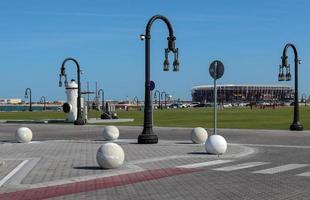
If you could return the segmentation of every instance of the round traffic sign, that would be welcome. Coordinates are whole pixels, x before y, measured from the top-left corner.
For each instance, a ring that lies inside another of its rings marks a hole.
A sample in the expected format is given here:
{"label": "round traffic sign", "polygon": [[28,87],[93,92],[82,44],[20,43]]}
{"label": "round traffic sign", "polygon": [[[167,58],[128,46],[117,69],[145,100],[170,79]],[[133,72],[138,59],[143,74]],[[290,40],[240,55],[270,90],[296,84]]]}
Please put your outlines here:
{"label": "round traffic sign", "polygon": [[155,88],[155,83],[152,81],[150,81],[150,89],[152,92]]}
{"label": "round traffic sign", "polygon": [[224,66],[222,62],[218,60],[216,60],[212,62],[210,66],[209,71],[210,74],[213,79],[218,79],[222,77],[224,73]]}

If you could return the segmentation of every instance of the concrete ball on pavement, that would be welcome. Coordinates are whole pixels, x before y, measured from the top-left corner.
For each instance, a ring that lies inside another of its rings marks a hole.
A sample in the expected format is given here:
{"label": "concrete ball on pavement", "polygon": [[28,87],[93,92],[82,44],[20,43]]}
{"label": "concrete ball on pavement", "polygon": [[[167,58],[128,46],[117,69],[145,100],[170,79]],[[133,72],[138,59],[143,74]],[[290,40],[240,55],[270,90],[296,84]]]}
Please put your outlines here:
{"label": "concrete ball on pavement", "polygon": [[203,128],[199,127],[197,127],[193,129],[191,133],[191,138],[192,142],[197,144],[201,144],[205,143],[208,137],[208,135],[207,131]]}
{"label": "concrete ball on pavement", "polygon": [[115,143],[106,143],[99,147],[99,148],[96,155],[97,162],[100,167],[106,169],[111,169],[120,167],[123,163],[125,158],[124,152],[122,148],[122,147]]}
{"label": "concrete ball on pavement", "polygon": [[105,126],[102,131],[102,132],[104,139],[109,140],[107,141],[112,141],[118,139],[119,135],[119,131],[117,127],[115,126]]}
{"label": "concrete ball on pavement", "polygon": [[29,128],[25,127],[21,127],[17,129],[15,137],[18,142],[23,143],[28,143],[32,140],[32,136],[33,136],[32,132]]}
{"label": "concrete ball on pavement", "polygon": [[227,143],[224,137],[223,137],[219,135],[211,135],[207,140],[205,144],[205,148],[207,153],[211,154],[215,154],[219,155],[220,154],[224,154],[226,152],[227,148]]}

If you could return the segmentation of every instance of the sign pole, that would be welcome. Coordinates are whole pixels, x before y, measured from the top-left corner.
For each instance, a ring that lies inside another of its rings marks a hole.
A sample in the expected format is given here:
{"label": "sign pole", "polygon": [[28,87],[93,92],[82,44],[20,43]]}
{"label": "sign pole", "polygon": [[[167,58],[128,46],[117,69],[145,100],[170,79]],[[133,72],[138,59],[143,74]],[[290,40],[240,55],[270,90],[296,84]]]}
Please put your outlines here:
{"label": "sign pole", "polygon": [[[214,78],[214,135],[216,135],[217,131],[217,89],[216,82],[216,78]],[[215,64],[215,72],[213,73],[217,73],[217,61]]]}

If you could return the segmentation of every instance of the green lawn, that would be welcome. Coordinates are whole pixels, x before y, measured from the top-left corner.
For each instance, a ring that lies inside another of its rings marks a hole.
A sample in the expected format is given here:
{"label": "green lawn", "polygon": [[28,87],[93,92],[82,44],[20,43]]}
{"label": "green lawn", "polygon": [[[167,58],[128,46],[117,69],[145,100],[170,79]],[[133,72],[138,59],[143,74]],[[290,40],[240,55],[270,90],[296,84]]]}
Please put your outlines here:
{"label": "green lawn", "polygon": [[[267,109],[254,109],[252,110],[248,108],[228,108],[218,112],[218,127],[223,128],[235,128],[258,129],[288,129],[292,121],[293,111],[293,107],[285,107],[281,108],[278,108],[274,110],[269,108]],[[196,127],[200,126],[209,128],[213,127],[213,108],[191,108],[189,109],[178,109],[156,110],[154,112],[154,126],[179,127]],[[0,112],[0,119],[65,119],[65,114],[61,112],[56,112],[51,111],[47,112]],[[143,125],[143,112],[139,111],[117,111],[119,118],[135,118],[134,122],[114,123],[116,125],[136,125],[140,126]],[[310,106],[308,107],[300,107],[301,121],[305,129],[310,129]],[[89,117],[100,117],[100,112],[93,111],[89,113]]]}

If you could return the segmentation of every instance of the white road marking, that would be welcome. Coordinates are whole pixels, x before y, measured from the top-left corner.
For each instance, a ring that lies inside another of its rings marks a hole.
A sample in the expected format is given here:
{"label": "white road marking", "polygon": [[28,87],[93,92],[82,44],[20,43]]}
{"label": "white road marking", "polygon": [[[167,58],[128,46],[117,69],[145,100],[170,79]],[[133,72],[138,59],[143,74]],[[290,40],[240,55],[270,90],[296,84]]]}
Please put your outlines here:
{"label": "white road marking", "polygon": [[272,174],[279,173],[295,169],[305,167],[309,165],[307,164],[286,164],[288,165],[284,165],[280,166],[267,169],[263,170],[255,171],[252,173],[267,174]]}
{"label": "white road marking", "polygon": [[295,176],[301,176],[310,177],[310,172],[304,172],[306,173],[302,173]]}
{"label": "white road marking", "polygon": [[221,171],[231,171],[243,169],[254,167],[261,166],[261,165],[270,164],[267,162],[246,162],[248,163],[243,163],[235,165],[224,167],[214,169],[212,170]]}
{"label": "white road marking", "polygon": [[233,162],[233,160],[214,160],[212,161],[205,162],[199,163],[189,164],[187,165],[177,166],[177,168],[196,168],[210,166],[222,164],[230,162]]}
{"label": "white road marking", "polygon": [[7,181],[6,185],[17,185],[21,183],[22,181],[28,174],[36,165],[40,160],[40,158],[31,158],[28,163],[24,165],[24,167],[15,174],[11,179]]}
{"label": "white road marking", "polygon": [[2,185],[3,185],[13,176],[26,164],[29,160],[25,160],[23,161],[14,169],[8,174],[0,181],[0,187],[2,187]]}
{"label": "white road marking", "polygon": [[278,145],[262,144],[247,144],[231,143],[227,143],[230,145],[244,145],[248,146],[261,147],[268,147],[283,148],[291,148],[306,149],[310,149],[310,146],[303,146],[287,145]]}

